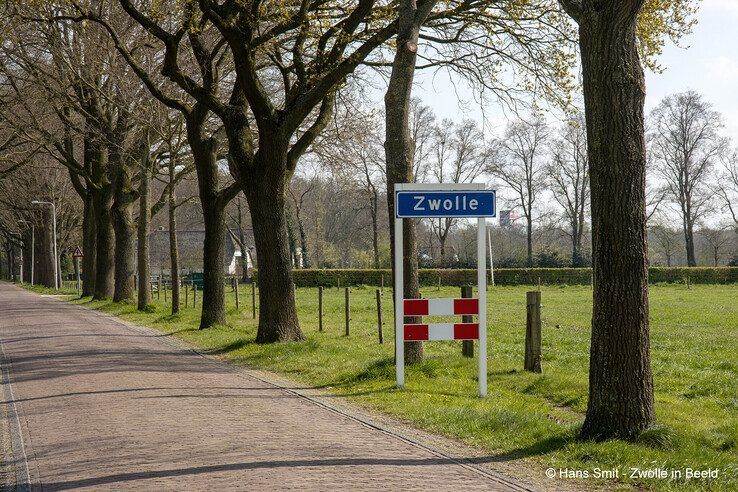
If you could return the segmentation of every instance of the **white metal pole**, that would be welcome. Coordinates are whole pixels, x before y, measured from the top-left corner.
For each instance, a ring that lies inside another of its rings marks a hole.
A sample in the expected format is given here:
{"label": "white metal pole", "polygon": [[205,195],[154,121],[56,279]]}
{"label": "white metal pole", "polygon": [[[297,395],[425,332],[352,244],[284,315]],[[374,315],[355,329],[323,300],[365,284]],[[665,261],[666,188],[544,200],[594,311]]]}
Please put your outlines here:
{"label": "white metal pole", "polygon": [[481,397],[486,397],[487,393],[487,341],[486,318],[487,313],[486,270],[486,250],[485,246],[486,228],[486,218],[478,218],[478,235],[477,233],[478,248],[477,252],[478,258],[478,295],[479,313],[478,317],[479,333],[478,367],[479,389],[479,393]]}
{"label": "white metal pole", "polygon": [[403,219],[396,217],[394,227],[395,277],[394,293],[395,297],[395,344],[396,366],[396,383],[399,388],[404,388],[404,319],[403,258]]}
{"label": "white metal pole", "polygon": [[60,276],[59,265],[57,247],[57,241],[56,218],[56,213],[55,204],[51,201],[53,220],[53,238],[54,260],[55,284],[55,289],[59,290]]}
{"label": "white metal pole", "polygon": [[490,272],[490,285],[495,286],[494,270],[493,261],[492,249],[491,234],[491,230],[487,227],[487,237],[489,254]]}
{"label": "white metal pole", "polygon": [[80,259],[81,258],[77,257],[75,258],[76,268],[77,292],[79,298],[80,296],[81,298],[81,288],[80,267]]}

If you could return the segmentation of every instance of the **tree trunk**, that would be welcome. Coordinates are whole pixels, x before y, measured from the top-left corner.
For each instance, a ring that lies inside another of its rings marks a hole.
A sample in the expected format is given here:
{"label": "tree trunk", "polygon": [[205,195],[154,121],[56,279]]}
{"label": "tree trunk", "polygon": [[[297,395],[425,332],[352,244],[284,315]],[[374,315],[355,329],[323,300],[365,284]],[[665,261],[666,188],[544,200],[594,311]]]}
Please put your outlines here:
{"label": "tree trunk", "polygon": [[130,164],[116,163],[115,195],[111,217],[115,234],[114,269],[114,285],[113,302],[133,302],[135,298],[135,275],[136,269],[135,246],[136,229],[133,217],[133,208],[135,201],[132,189]]}
{"label": "tree trunk", "polygon": [[581,252],[582,234],[576,219],[572,224],[572,266],[576,268],[582,266]]}
{"label": "tree trunk", "polygon": [[[271,175],[250,178],[241,183],[248,201],[255,241],[257,261],[259,270],[259,323],[256,340],[259,343],[270,343],[280,341],[298,341],[306,339],[300,328],[296,309],[291,264],[286,208],[287,178],[281,177],[278,169],[274,169]],[[286,163],[286,147],[273,142],[273,146],[261,144],[256,159],[270,159],[274,161]],[[267,173],[279,165],[266,166],[255,165],[254,168],[265,169]]]}
{"label": "tree trunk", "polygon": [[83,250],[84,256],[82,259],[82,297],[92,296],[94,292],[96,261],[96,219],[93,202],[93,194],[88,192],[84,198],[83,221],[82,230],[83,236]]}
{"label": "tree trunk", "polygon": [[34,272],[35,284],[53,288],[55,284],[54,279],[53,257],[54,259],[52,223],[53,219],[50,207],[44,207],[40,213],[43,218],[41,223],[41,227],[36,229],[36,252],[35,256],[36,266]]}
{"label": "tree trunk", "polygon": [[185,120],[187,132],[187,139],[191,149],[198,180],[198,192],[203,212],[205,229],[203,252],[203,283],[201,320],[199,328],[204,329],[226,322],[224,275],[225,208],[230,198],[226,199],[219,187],[219,169],[217,163],[218,142],[213,138],[205,138],[204,127],[208,111],[198,104],[194,111],[186,115]]}
{"label": "tree trunk", "polygon": [[139,192],[139,214],[137,226],[137,235],[138,239],[137,252],[138,280],[138,287],[137,310],[144,311],[148,309],[152,302],[150,275],[149,242],[149,231],[151,215],[150,206],[150,189],[151,171],[146,160],[141,171],[141,180]]}
{"label": "tree trunk", "polygon": [[114,291],[114,256],[113,251],[115,239],[115,235],[112,223],[113,188],[109,182],[101,180],[100,188],[95,191],[93,200],[96,222],[96,265],[95,270],[96,278],[93,299],[98,300],[112,298]]}
{"label": "tree trunk", "polygon": [[302,268],[310,268],[311,265],[308,253],[307,237],[302,219],[299,212],[297,216],[299,234],[300,236],[300,242],[302,253]]}
{"label": "tree trunk", "polygon": [[205,234],[203,248],[204,255],[203,262],[203,273],[204,280],[202,296],[202,311],[200,325],[200,329],[205,329],[220,324],[226,324],[224,276],[225,236],[226,229],[225,224],[225,211],[218,203],[209,203],[203,202],[203,212],[205,224]]}
{"label": "tree trunk", "polygon": [[527,238],[527,264],[528,268],[532,268],[534,266],[533,253],[532,227],[532,217],[529,212],[529,214],[527,217],[527,226],[526,230]]}
{"label": "tree trunk", "polygon": [[644,126],[645,81],[639,58],[635,26],[642,1],[630,0],[625,2],[606,2],[598,8],[587,6],[578,18],[583,75],[591,186],[594,303],[593,308],[588,407],[582,433],[585,437],[602,439],[611,437],[633,439],[655,421],[653,386],[650,359],[645,181],[646,164]]}
{"label": "tree trunk", "polygon": [[[386,134],[385,147],[387,171],[387,194],[392,263],[394,276],[394,224],[394,185],[398,183],[413,182],[413,173],[412,158],[414,146],[409,127],[410,102],[417,55],[417,47],[420,28],[436,1],[430,0],[424,4],[423,10],[419,11],[415,0],[402,0],[399,5],[397,47],[392,67],[391,76],[385,96],[386,120]],[[413,220],[403,220],[403,253],[404,281],[403,289],[405,298],[420,298],[418,277],[417,242],[415,223]],[[408,364],[423,361],[423,342],[406,342],[404,346],[405,360]],[[406,318],[405,323],[417,323],[417,318]]]}
{"label": "tree trunk", "polygon": [[697,265],[695,253],[694,235],[693,228],[693,224],[690,219],[686,219],[684,228],[687,262],[689,267],[696,267]]}
{"label": "tree trunk", "polygon": [[374,268],[379,270],[380,266],[379,239],[378,202],[378,194],[375,188],[372,194],[371,204],[372,236],[373,260]]}
{"label": "tree trunk", "polygon": [[175,163],[171,162],[169,168],[169,180],[170,186],[168,200],[169,226],[170,265],[171,273],[172,295],[172,305],[171,312],[173,315],[178,313],[180,307],[179,296],[180,292],[179,277],[179,257],[177,239],[176,211],[175,174]]}

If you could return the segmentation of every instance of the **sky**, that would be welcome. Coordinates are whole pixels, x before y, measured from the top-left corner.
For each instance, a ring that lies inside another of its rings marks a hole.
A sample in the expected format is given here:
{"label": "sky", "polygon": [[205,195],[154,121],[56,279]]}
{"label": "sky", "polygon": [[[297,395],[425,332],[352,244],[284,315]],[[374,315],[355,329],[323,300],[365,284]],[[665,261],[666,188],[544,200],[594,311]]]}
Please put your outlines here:
{"label": "sky", "polygon": [[[650,112],[665,96],[690,89],[702,94],[724,117],[725,133],[738,143],[738,48],[738,0],[702,0],[700,9],[697,15],[698,24],[694,27],[692,34],[679,41],[680,47],[668,42],[658,62],[665,70],[661,73],[646,72],[647,88],[646,111]],[[470,91],[461,83],[453,84],[445,74],[418,73],[414,94],[432,107],[439,118],[449,118],[457,121],[462,118],[472,118],[481,123],[485,121],[487,130],[499,134],[505,122],[505,116],[493,100],[484,106],[484,110],[474,101]]]}

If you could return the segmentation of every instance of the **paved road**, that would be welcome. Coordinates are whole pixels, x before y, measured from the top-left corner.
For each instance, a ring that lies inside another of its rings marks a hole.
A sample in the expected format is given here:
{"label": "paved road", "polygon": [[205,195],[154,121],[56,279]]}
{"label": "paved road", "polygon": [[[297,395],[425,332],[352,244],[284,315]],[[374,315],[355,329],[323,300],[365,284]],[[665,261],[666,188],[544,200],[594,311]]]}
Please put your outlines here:
{"label": "paved road", "polygon": [[16,436],[16,455],[25,453],[26,463],[18,456],[15,464],[21,480],[26,473],[34,490],[104,489],[169,490],[262,490],[285,489],[357,490],[362,489],[509,490],[488,476],[267,383],[229,365],[198,355],[147,329],[125,325],[100,314],[31,293],[0,282],[0,337],[11,384],[5,386],[4,408],[11,418],[17,412],[22,445]]}

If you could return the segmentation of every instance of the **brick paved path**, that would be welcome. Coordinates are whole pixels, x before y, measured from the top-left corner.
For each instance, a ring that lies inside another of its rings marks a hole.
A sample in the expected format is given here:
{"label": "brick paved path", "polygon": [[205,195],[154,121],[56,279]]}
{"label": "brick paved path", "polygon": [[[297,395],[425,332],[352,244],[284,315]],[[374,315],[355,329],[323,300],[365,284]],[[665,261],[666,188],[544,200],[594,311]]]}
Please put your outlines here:
{"label": "brick paved path", "polygon": [[[180,490],[362,489],[509,490],[490,477],[257,379],[226,364],[203,357],[171,343],[150,330],[131,327],[94,312],[30,293],[0,282],[0,338],[10,374],[13,402],[5,404],[10,415],[16,410],[33,490],[103,489]],[[19,472],[26,473],[22,458],[15,461]]]}

